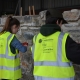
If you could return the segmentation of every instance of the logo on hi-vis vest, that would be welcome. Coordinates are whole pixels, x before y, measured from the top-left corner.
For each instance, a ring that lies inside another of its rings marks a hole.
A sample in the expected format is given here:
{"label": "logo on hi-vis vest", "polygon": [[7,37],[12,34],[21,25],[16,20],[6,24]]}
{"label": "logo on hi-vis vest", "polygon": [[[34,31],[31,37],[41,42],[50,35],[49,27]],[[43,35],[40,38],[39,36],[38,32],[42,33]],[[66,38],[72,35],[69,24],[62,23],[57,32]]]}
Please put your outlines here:
{"label": "logo on hi-vis vest", "polygon": [[4,46],[0,44],[0,48]]}
{"label": "logo on hi-vis vest", "polygon": [[39,43],[42,43],[42,39],[39,39]]}
{"label": "logo on hi-vis vest", "polygon": [[42,44],[43,49],[43,53],[52,53],[53,51],[53,39],[43,39]]}

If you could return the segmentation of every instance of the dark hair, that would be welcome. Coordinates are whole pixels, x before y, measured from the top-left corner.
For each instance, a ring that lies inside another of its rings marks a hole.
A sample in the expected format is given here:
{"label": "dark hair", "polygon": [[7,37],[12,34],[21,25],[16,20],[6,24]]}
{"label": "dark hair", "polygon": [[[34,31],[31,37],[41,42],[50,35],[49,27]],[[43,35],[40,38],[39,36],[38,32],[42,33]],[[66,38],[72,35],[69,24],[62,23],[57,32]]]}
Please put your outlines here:
{"label": "dark hair", "polygon": [[58,19],[59,24],[63,19],[64,18],[58,18],[54,17],[50,17],[46,19],[46,24],[56,24],[56,23]]}
{"label": "dark hair", "polygon": [[19,26],[20,24],[20,22],[15,18],[11,18],[13,17],[9,16],[6,21],[4,26],[1,32],[2,33],[6,31],[12,32],[11,29],[12,26],[14,25]]}
{"label": "dark hair", "polygon": [[56,24],[56,23],[58,19],[59,23],[63,20],[63,18],[53,17],[52,16],[50,12],[48,10],[46,13],[46,22],[44,23],[49,24]]}

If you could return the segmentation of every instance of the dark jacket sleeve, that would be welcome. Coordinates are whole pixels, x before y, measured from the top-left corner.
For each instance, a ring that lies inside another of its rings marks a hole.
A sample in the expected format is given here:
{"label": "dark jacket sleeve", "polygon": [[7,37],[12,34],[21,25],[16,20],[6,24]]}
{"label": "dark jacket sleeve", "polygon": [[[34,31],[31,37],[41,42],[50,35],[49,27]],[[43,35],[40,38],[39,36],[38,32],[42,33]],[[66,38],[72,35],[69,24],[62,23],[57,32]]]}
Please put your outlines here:
{"label": "dark jacket sleeve", "polygon": [[11,46],[15,48],[16,49],[17,49],[22,52],[25,53],[27,50],[27,48],[21,44],[19,40],[15,37],[14,37],[11,43]]}
{"label": "dark jacket sleeve", "polygon": [[66,43],[66,55],[69,60],[76,64],[80,64],[80,44],[77,43],[68,36]]}

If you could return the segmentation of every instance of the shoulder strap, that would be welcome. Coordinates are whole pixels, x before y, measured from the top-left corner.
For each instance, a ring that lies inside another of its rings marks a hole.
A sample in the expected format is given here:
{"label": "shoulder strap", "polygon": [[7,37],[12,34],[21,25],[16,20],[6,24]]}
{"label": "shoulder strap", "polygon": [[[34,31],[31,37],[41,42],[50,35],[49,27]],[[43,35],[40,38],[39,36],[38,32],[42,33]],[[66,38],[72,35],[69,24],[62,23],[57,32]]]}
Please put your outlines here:
{"label": "shoulder strap", "polygon": [[33,39],[33,43],[36,43],[36,41],[38,34],[36,34]]}

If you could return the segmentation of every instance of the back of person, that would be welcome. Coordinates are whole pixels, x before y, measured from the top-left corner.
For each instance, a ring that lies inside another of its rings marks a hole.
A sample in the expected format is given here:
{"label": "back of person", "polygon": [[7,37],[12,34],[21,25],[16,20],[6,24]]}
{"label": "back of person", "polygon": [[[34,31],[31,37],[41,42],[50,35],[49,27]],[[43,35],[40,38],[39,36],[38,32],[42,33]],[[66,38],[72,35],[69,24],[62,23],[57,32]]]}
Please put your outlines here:
{"label": "back of person", "polygon": [[[0,78],[6,79],[4,78],[9,79],[17,79],[21,78],[21,71],[20,66],[20,62],[17,49],[16,48],[16,53],[14,54],[11,52],[10,47],[9,47],[12,40],[14,36],[14,34],[10,34],[9,32],[3,32],[5,33],[1,35],[0,38],[0,74],[1,72]],[[14,76],[13,77],[13,75],[14,75]]]}
{"label": "back of person", "polygon": [[57,32],[47,37],[43,36],[40,32],[37,36],[36,39],[33,40],[37,40],[35,42],[34,57],[34,72],[35,80],[74,80],[74,75],[75,75],[73,67],[71,62],[67,59],[65,51],[65,45],[66,39],[68,35],[66,32],[66,34],[59,32]]}
{"label": "back of person", "polygon": [[[46,24],[41,27],[40,32],[40,33],[34,36],[33,41],[33,45],[31,50],[32,50],[33,57],[34,61],[34,68],[33,72],[35,79],[36,80],[74,80],[75,73],[74,70],[72,63],[68,58],[66,54],[69,54],[66,51],[66,44],[67,38],[70,36],[68,35],[70,34],[61,32],[61,28],[60,28],[62,24],[66,22],[62,17],[62,14],[57,10],[52,10],[51,12],[47,11],[46,15],[48,16],[46,20]],[[49,13],[53,12],[53,16]],[[53,17],[54,16],[56,17]]]}
{"label": "back of person", "polygon": [[15,18],[13,18],[10,16],[9,16],[6,21],[5,25],[0,33],[0,79],[3,80],[19,80],[22,76],[20,65],[20,63],[19,54],[18,56],[19,51],[24,52],[28,51],[27,50],[27,45],[25,45],[23,46],[21,42],[20,44],[20,41],[16,38],[15,34],[17,33],[20,26],[20,22]]}

